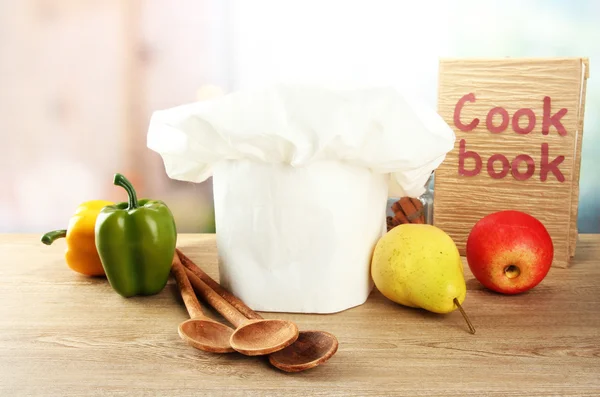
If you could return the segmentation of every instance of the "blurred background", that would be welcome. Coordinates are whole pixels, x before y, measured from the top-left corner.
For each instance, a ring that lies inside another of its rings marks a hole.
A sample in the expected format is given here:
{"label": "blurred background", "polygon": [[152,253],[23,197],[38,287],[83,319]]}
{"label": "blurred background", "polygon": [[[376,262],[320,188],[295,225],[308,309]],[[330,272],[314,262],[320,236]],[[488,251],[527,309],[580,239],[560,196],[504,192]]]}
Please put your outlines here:
{"label": "blurred background", "polygon": [[260,86],[277,81],[344,81],[401,86],[436,106],[438,61],[440,57],[555,56],[582,56],[590,59],[582,159],[579,228],[582,233],[600,232],[600,57],[600,2],[579,0],[334,1],[194,0],[0,0],[0,144],[2,148],[0,174],[0,232],[43,232],[64,227],[78,204],[91,199],[127,200],[123,190],[112,185],[113,174],[120,171],[136,185],[139,196],[163,199],[173,211],[180,232],[214,232],[211,180],[197,185],[168,179],[160,156],[146,148],[146,134],[151,112],[249,87]]}

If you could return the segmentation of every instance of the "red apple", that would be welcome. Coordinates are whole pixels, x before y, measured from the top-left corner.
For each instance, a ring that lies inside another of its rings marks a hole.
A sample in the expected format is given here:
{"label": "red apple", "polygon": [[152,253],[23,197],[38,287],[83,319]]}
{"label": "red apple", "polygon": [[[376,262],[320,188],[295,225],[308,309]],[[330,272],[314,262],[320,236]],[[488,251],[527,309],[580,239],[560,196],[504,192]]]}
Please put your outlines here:
{"label": "red apple", "polygon": [[528,290],[539,284],[546,276],[552,263],[554,251],[552,239],[543,224],[533,216],[519,211],[508,210],[494,213],[486,216],[477,222],[469,234],[466,246],[466,255],[468,264],[475,278],[486,287],[497,292],[507,294],[517,294]]}

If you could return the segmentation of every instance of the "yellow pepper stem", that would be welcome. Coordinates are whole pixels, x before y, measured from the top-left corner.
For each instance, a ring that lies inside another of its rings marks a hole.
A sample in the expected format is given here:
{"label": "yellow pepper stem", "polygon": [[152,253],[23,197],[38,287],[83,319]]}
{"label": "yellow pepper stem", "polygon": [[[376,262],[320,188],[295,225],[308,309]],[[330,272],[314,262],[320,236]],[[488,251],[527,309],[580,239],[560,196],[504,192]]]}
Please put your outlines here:
{"label": "yellow pepper stem", "polygon": [[41,241],[46,245],[50,245],[57,239],[66,237],[67,231],[68,230],[56,230],[47,233],[42,236]]}

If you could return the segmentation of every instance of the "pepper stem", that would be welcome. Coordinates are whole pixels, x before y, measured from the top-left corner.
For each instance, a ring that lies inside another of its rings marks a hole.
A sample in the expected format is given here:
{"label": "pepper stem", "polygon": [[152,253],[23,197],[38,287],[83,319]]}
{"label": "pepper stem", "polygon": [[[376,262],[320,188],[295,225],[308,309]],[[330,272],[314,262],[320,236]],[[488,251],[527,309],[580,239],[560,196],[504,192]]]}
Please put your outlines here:
{"label": "pepper stem", "polygon": [[114,182],[113,180],[114,185],[120,186],[124,188],[127,192],[128,196],[128,209],[133,209],[138,207],[138,202],[136,192],[132,184],[126,177],[119,173],[114,174]]}
{"label": "pepper stem", "polygon": [[57,239],[66,237],[67,231],[68,230],[56,230],[47,233],[42,236],[41,241],[46,245],[50,245]]}

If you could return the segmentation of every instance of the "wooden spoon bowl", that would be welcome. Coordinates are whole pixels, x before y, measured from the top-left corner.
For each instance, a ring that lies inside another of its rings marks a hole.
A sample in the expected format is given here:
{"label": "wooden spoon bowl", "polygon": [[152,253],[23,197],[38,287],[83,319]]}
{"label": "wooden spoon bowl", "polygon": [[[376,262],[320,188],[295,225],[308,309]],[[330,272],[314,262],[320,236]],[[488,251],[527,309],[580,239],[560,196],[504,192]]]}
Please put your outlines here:
{"label": "wooden spoon bowl", "polygon": [[215,353],[228,353],[234,351],[229,341],[233,332],[231,328],[223,324],[210,320],[193,318],[183,322],[178,327],[178,333],[181,338],[192,347],[202,350]]}
{"label": "wooden spoon bowl", "polygon": [[338,348],[338,342],[336,336],[324,331],[301,331],[297,340],[291,345],[270,355],[269,360],[272,365],[286,372],[300,372],[317,366],[326,361],[335,354]]}
{"label": "wooden spoon bowl", "polygon": [[251,356],[256,355],[263,355],[278,351],[286,347],[295,342],[299,334],[297,326],[293,323],[289,321],[273,319],[263,319],[259,320],[251,320],[239,328],[233,333],[229,342],[234,349],[243,354]]}

